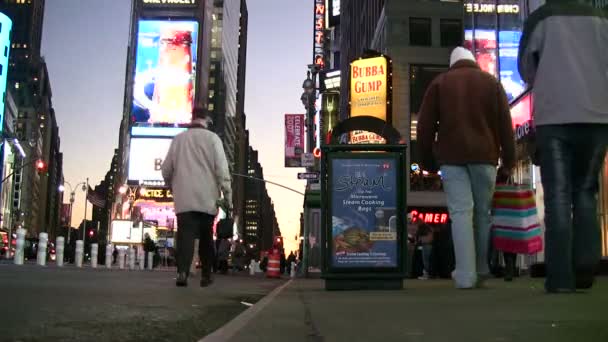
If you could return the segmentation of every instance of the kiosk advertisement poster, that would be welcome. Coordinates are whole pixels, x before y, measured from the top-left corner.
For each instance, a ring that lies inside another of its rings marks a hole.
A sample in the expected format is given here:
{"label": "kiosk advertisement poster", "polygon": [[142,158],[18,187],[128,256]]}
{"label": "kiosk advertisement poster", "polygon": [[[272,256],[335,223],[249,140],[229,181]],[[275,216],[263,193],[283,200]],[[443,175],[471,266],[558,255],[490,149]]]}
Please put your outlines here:
{"label": "kiosk advertisement poster", "polygon": [[389,153],[373,154],[366,153],[364,157],[347,154],[329,159],[331,169],[329,182],[331,225],[331,267],[344,269],[367,268],[397,268],[399,264],[397,224],[397,211],[399,186],[398,181],[398,157],[394,154]]}

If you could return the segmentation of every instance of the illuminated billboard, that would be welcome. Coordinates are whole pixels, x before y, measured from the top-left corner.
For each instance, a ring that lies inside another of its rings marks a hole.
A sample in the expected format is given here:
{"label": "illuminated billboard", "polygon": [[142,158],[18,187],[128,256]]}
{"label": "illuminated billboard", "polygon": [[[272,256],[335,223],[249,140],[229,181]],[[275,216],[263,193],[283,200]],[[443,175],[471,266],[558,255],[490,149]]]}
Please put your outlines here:
{"label": "illuminated billboard", "polygon": [[360,59],[351,62],[350,85],[350,117],[363,116],[372,116],[387,121],[387,114],[388,70],[388,62],[386,57],[376,57],[372,58]]}
{"label": "illuminated billboard", "polygon": [[191,120],[195,92],[198,31],[198,25],[197,21],[139,20],[136,49],[136,59],[131,116],[134,123],[160,124],[188,124]]}
{"label": "illuminated billboard", "polygon": [[162,163],[169,149],[172,139],[166,138],[131,138],[130,143],[129,157],[128,178],[131,181],[163,181],[161,170]]}
{"label": "illuminated billboard", "polygon": [[132,221],[128,220],[114,220],[111,224],[111,242],[115,244],[135,244],[142,243],[146,233],[150,236],[152,240],[156,240],[156,230],[152,227],[144,227],[143,232],[139,225],[134,226]]}
{"label": "illuminated billboard", "polygon": [[0,55],[0,132],[2,132],[3,126],[4,112],[5,104],[4,102],[6,97],[5,94],[7,83],[7,76],[9,68],[9,59],[10,41],[10,37],[12,26],[12,20],[7,16],[0,12],[0,49],[5,52]]}
{"label": "illuminated billboard", "polygon": [[134,208],[138,208],[145,222],[153,223],[158,229],[165,229],[172,230],[176,228],[176,215],[173,202],[160,202],[153,200],[137,200],[134,204]]}

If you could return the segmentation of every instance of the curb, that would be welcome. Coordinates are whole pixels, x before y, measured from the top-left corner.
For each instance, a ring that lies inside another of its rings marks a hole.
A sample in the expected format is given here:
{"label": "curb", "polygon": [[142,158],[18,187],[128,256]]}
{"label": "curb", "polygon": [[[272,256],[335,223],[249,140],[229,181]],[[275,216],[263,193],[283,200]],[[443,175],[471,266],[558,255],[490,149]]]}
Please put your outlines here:
{"label": "curb", "polygon": [[284,284],[276,288],[261,300],[249,308],[244,311],[226,324],[214,332],[199,340],[198,342],[206,342],[227,341],[233,337],[262,311],[267,305],[273,301],[276,296],[281,293],[283,289],[290,285],[294,281],[291,279]]}

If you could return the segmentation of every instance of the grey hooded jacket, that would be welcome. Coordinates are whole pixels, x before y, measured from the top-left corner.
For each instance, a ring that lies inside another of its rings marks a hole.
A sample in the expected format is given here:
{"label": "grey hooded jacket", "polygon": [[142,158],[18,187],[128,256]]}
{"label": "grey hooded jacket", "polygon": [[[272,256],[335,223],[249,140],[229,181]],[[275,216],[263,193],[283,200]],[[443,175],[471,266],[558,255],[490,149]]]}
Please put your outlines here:
{"label": "grey hooded jacket", "polygon": [[576,123],[591,123],[608,124],[608,12],[570,1],[551,1],[532,13],[526,22],[520,43],[518,62],[519,71],[523,79],[533,87],[534,103],[534,117],[535,125],[567,124]]}

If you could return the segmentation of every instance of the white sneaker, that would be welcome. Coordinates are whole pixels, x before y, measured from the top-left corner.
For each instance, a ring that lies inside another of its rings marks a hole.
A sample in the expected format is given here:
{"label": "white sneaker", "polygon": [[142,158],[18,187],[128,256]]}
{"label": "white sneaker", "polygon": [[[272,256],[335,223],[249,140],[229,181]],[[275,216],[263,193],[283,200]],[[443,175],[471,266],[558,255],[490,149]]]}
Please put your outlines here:
{"label": "white sneaker", "polygon": [[426,275],[424,275],[417,278],[419,280],[427,280],[431,279]]}

